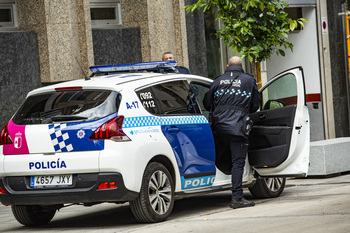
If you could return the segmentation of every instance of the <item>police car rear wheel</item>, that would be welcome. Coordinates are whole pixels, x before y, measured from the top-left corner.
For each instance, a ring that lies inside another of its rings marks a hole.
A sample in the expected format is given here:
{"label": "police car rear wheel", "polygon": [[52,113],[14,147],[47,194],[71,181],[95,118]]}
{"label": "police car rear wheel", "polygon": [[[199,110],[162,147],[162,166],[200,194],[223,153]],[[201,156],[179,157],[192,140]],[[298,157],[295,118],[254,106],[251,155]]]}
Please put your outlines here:
{"label": "police car rear wheel", "polygon": [[129,203],[133,214],[138,221],[143,222],[158,222],[166,220],[170,215],[172,211],[174,203],[174,183],[169,171],[168,171],[166,167],[159,163],[153,162],[148,165],[145,170],[142,183],[141,189],[138,198]]}
{"label": "police car rear wheel", "polygon": [[275,177],[271,177],[269,178],[258,178],[256,182],[253,186],[249,188],[250,193],[256,198],[265,198],[278,197],[283,191],[285,186],[286,178]]}
{"label": "police car rear wheel", "polygon": [[12,206],[12,211],[14,216],[18,222],[26,226],[31,226],[42,225],[46,224],[51,221],[54,216],[56,212],[56,210],[50,209],[40,206],[36,206],[32,205],[33,206]]}

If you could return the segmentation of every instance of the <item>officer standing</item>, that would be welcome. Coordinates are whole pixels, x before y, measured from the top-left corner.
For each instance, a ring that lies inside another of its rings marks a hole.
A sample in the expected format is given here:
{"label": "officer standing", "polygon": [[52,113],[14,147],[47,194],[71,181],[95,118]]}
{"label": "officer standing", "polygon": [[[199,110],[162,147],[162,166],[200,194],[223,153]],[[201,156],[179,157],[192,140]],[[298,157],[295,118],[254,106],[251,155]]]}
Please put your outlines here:
{"label": "officer standing", "polygon": [[[234,56],[229,59],[225,73],[214,80],[209,90],[205,95],[203,102],[204,106],[208,111],[212,110],[212,123],[213,129],[216,133],[215,142],[216,146],[216,165],[221,170],[219,164],[232,164],[230,168],[232,184],[232,198],[230,204],[230,208],[241,208],[255,205],[256,204],[243,198],[242,179],[246,156],[248,151],[248,140],[250,124],[249,114],[258,110],[261,101],[261,97],[257,87],[256,80],[250,75],[245,73],[242,66],[242,61],[238,56]],[[230,159],[231,161],[227,163]]]}

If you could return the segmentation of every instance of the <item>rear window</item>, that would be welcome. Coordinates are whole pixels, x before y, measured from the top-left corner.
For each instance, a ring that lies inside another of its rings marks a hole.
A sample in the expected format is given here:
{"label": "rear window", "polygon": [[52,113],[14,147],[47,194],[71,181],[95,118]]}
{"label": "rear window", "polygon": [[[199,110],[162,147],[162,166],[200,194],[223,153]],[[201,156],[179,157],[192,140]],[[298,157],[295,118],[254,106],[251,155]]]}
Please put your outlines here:
{"label": "rear window", "polygon": [[97,120],[118,111],[121,98],[119,93],[107,90],[71,90],[67,91],[58,91],[32,96],[28,97],[22,105],[14,117],[13,122],[18,125],[37,124],[49,124],[57,122],[86,121],[92,121]]}

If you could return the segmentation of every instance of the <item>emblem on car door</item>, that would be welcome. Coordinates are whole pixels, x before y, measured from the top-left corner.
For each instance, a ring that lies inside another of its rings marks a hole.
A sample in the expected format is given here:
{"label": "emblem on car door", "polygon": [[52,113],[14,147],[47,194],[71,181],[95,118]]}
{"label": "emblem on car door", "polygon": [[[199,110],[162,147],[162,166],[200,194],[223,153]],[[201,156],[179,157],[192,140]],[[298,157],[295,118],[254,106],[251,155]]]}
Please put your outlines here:
{"label": "emblem on car door", "polygon": [[14,143],[14,147],[17,149],[21,148],[22,144],[22,134],[23,133],[19,132],[15,134]]}

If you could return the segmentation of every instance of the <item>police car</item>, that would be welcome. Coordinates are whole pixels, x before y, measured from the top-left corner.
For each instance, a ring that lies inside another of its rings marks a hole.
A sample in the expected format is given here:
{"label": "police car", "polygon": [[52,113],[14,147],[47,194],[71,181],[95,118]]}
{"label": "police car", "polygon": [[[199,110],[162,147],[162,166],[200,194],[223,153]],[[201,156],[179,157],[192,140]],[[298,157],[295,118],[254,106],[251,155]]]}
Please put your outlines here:
{"label": "police car", "polygon": [[[29,226],[46,224],[51,221],[58,209],[73,204],[83,204],[87,206],[104,202],[115,203],[129,202],[133,214],[139,222],[157,222],[166,220],[172,212],[175,199],[197,194],[230,189],[231,184],[230,162],[215,164],[214,133],[210,125],[209,112],[204,109],[202,100],[212,81],[208,78],[176,72],[176,61],[166,61],[90,67],[93,75],[82,80],[76,80],[44,87],[31,91],[22,105],[12,118],[2,129],[0,140],[0,199],[2,204],[12,207],[12,212],[19,223]],[[262,89],[262,109],[251,115],[254,125],[251,132],[249,153],[242,182],[256,198],[278,197],[284,189],[286,177],[307,176],[309,160],[309,115],[305,100],[303,73],[301,66],[280,74],[266,84]]]}

